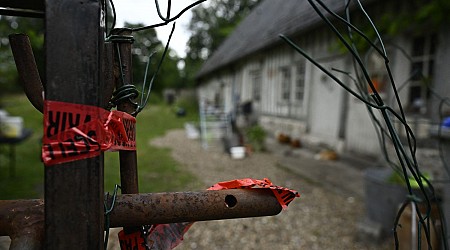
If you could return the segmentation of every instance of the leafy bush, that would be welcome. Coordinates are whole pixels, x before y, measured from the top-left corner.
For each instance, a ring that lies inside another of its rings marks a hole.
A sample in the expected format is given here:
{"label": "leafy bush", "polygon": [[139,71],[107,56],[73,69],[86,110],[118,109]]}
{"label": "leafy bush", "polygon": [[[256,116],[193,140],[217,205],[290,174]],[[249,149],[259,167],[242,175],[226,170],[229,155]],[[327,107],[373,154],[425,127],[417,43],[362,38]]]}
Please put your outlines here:
{"label": "leafy bush", "polygon": [[267,136],[266,132],[262,127],[258,125],[255,125],[247,129],[246,134],[247,139],[250,144],[256,152],[262,151],[265,150],[265,140]]}

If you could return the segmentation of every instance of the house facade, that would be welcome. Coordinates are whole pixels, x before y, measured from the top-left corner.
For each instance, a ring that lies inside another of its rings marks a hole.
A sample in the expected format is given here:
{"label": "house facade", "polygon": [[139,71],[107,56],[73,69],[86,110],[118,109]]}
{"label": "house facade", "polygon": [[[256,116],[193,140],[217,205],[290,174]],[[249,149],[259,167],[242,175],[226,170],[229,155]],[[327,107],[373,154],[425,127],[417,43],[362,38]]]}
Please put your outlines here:
{"label": "house facade", "polygon": [[[298,139],[307,144],[323,144],[335,150],[373,155],[379,155],[381,151],[376,129],[366,105],[339,85],[325,73],[279,38],[279,33],[288,36],[312,58],[348,86],[357,92],[359,86],[353,79],[362,72],[355,70],[353,57],[339,48],[338,39],[324,23],[312,8],[307,1],[285,0],[266,0],[256,7],[205,63],[198,74],[198,98],[212,102],[239,119],[241,104],[251,103],[252,112],[258,123],[273,135],[282,133]],[[439,122],[439,116],[450,115],[445,108],[438,110],[442,99],[450,96],[450,25],[443,25],[431,31],[418,33],[409,31],[390,38],[385,43],[393,77],[409,123],[417,138],[427,138],[431,127]],[[373,82],[385,103],[398,111],[398,107],[384,63],[384,59],[374,51],[369,51],[361,56]],[[407,1],[371,1],[362,1],[371,16],[379,17],[387,11],[404,6],[398,3]],[[341,14],[344,10],[344,1],[329,0],[324,1],[329,8]],[[376,110],[372,113],[379,118],[381,113]],[[397,129],[402,133],[401,125],[397,124]],[[365,94],[370,98],[370,92]]]}

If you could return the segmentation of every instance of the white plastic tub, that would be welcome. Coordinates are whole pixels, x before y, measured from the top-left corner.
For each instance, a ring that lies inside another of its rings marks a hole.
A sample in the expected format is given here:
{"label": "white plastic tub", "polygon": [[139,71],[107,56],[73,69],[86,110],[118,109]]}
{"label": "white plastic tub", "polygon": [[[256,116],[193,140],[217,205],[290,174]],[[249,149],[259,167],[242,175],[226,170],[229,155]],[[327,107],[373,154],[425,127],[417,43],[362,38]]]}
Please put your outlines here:
{"label": "white plastic tub", "polygon": [[234,159],[243,159],[245,156],[245,147],[232,147],[230,148],[231,156]]}
{"label": "white plastic tub", "polygon": [[0,132],[1,136],[5,137],[10,138],[20,137],[23,129],[23,118],[21,117],[7,116],[6,117],[2,117],[0,124]]}

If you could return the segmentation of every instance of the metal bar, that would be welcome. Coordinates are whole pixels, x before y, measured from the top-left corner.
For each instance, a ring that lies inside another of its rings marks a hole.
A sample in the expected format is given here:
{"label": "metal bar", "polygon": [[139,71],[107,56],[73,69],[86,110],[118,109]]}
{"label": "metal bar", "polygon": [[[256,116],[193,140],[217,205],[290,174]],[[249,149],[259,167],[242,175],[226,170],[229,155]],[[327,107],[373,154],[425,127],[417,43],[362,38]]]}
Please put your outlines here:
{"label": "metal bar", "polygon": [[214,220],[251,217],[267,216],[276,215],[281,211],[281,207],[270,189],[235,189],[230,190],[192,192],[158,193],[131,195],[121,195],[117,197],[115,206],[110,216],[112,227],[131,226],[183,222]]}
{"label": "metal bar", "polygon": [[16,157],[16,151],[14,143],[9,145],[10,149],[9,159],[10,177],[15,177],[16,172],[15,174]]}
{"label": "metal bar", "polygon": [[[129,151],[121,150],[119,153],[121,187],[122,194],[135,194],[139,193],[138,182],[137,159],[137,151]],[[131,52],[132,46],[132,42],[120,42],[116,41],[114,44],[116,56],[115,64],[115,68],[118,72],[114,75],[115,85],[117,89],[126,84],[132,84],[132,56]],[[132,114],[136,109],[136,108],[129,98],[117,104],[117,110]],[[131,37],[131,30],[125,29],[116,29],[112,31],[112,35]],[[132,233],[141,229],[138,227],[125,227],[124,229],[125,233]]]}
{"label": "metal bar", "polygon": [[[121,190],[123,194],[134,194],[139,193],[138,182],[137,159],[136,151],[123,151],[119,151],[121,185]],[[115,75],[116,85],[116,89],[126,84],[133,84],[132,73],[132,56],[131,52],[132,44],[131,42],[121,42],[117,43],[119,50],[115,52],[120,54],[120,63],[117,59],[116,61],[115,69],[119,71]],[[117,110],[132,114],[136,109],[135,105],[128,99],[118,103]],[[127,29],[116,29],[112,31],[112,35],[123,36],[131,36],[131,30]],[[119,59],[118,55],[115,56]]]}
{"label": "metal bar", "polygon": [[8,8],[6,8],[0,7],[0,15],[13,16],[29,17],[34,18],[43,18],[45,17],[45,13],[42,11],[26,9]]}
{"label": "metal bar", "polygon": [[103,98],[101,103],[101,107],[107,108],[109,105],[109,101],[110,101],[113,94],[115,85],[114,78],[114,49],[112,44],[110,43],[105,43],[104,46],[104,52],[103,67],[102,65],[103,70],[103,74],[104,80],[102,88],[103,90]]}
{"label": "metal bar", "polygon": [[[62,0],[58,1],[46,0],[45,32],[46,46],[46,71],[47,77],[45,99],[87,105],[100,106],[102,98],[102,65],[104,34],[101,24],[101,0]],[[103,205],[103,156],[45,167],[45,240],[44,249],[99,249],[103,247],[104,210]]]}
{"label": "metal bar", "polygon": [[44,238],[44,204],[43,200],[17,200],[15,201],[0,201],[0,235],[3,236],[9,235],[12,241],[11,242],[10,249],[42,249],[42,245]]}
{"label": "metal bar", "polygon": [[29,100],[36,109],[42,113],[43,111],[43,92],[44,90],[37,67],[31,46],[30,41],[27,35],[23,34],[13,34],[8,37],[10,42],[12,51],[18,72],[19,75],[24,87],[24,91]]}
{"label": "metal bar", "polygon": [[2,0],[0,3],[0,15],[17,16],[29,17],[38,18],[45,18],[45,12],[44,14],[45,7],[44,0]]}
{"label": "metal bar", "polygon": [[0,7],[11,8],[24,9],[28,9],[32,10],[41,11],[43,12],[45,9],[45,5],[44,0],[2,0],[0,3]]}
{"label": "metal bar", "polygon": [[[231,190],[191,192],[180,192],[137,194],[118,195],[112,212],[110,215],[110,222],[112,227],[135,227],[143,225],[167,223],[188,222],[239,218],[269,216],[276,215],[281,211],[281,207],[270,189],[233,189]],[[24,220],[39,223],[43,223],[43,200],[20,200],[14,201],[4,200],[0,201],[0,236],[7,235],[11,235],[28,229],[22,226],[20,222],[25,219],[17,215],[32,215],[34,219],[28,218]],[[75,237],[72,232],[70,237]]]}

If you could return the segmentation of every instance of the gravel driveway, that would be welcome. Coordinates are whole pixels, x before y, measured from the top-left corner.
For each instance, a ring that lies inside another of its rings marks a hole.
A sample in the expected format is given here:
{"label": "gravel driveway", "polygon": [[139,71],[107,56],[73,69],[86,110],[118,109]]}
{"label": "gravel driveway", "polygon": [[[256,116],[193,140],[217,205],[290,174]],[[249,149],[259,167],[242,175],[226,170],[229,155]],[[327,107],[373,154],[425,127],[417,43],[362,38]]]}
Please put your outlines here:
{"label": "gravel driveway", "polygon": [[[356,226],[362,219],[364,211],[363,202],[358,194],[362,190],[356,190],[349,192],[342,188],[334,185],[331,178],[333,175],[329,173],[323,178],[311,177],[308,173],[300,174],[283,165],[288,163],[282,154],[272,153],[257,153],[240,160],[233,160],[218,147],[204,150],[199,141],[187,139],[184,130],[173,130],[163,137],[155,139],[149,143],[159,147],[164,147],[172,149],[172,156],[181,163],[183,167],[197,176],[202,183],[198,183],[194,186],[207,188],[217,182],[248,177],[258,179],[269,178],[274,184],[297,190],[302,195],[291,203],[287,211],[283,211],[278,216],[202,222],[196,222],[185,235],[184,240],[175,250],[186,250],[190,249],[211,250],[217,249],[224,250],[252,250],[336,249],[392,249],[387,241],[383,244],[361,240]],[[297,161],[298,166],[308,172],[314,172],[313,168],[317,165],[316,161],[310,157],[289,158],[290,163]],[[117,235],[118,229],[112,229],[108,249],[118,249]],[[7,237],[0,237],[0,249],[7,249],[8,241]]]}
{"label": "gravel driveway", "polygon": [[[244,159],[238,160],[232,159],[218,147],[204,150],[199,141],[187,139],[183,130],[174,130],[162,137],[149,142],[155,146],[171,148],[173,157],[201,180],[206,188],[220,181],[244,178],[248,177],[257,179],[268,178],[275,184],[297,190],[301,196],[292,202],[287,210],[276,216],[268,217],[202,222],[195,223],[187,233],[182,244],[176,249],[271,249],[388,249],[388,243],[380,244],[360,240],[357,225],[362,219],[364,206],[361,199],[357,196],[332,191],[319,184],[320,180],[312,180],[299,175],[280,165],[282,155],[267,153],[256,153]],[[299,158],[298,162],[300,166],[316,160],[311,158],[307,159]]]}

